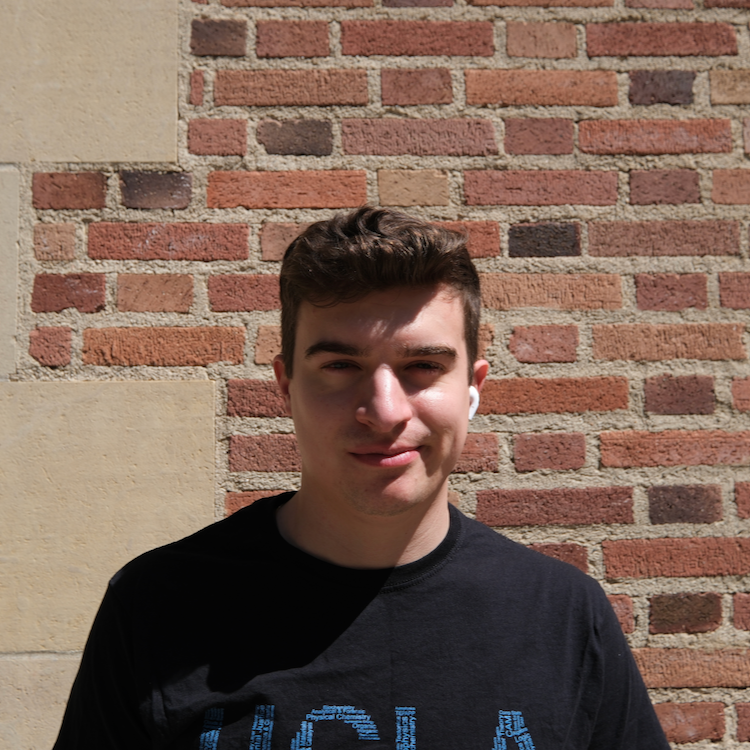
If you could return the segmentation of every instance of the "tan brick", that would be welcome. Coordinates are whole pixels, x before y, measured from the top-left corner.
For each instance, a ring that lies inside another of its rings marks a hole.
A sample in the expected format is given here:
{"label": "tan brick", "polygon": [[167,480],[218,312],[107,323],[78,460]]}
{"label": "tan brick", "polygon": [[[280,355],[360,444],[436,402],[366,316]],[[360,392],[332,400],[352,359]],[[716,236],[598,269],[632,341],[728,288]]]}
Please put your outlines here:
{"label": "tan brick", "polygon": [[281,352],[281,331],[280,326],[262,325],[258,327],[258,332],[256,340],[254,360],[256,364],[271,364],[275,356]]}
{"label": "tan brick", "polygon": [[750,687],[750,651],[742,649],[705,650],[689,648],[640,648],[634,650],[634,656],[646,684],[649,688],[676,687],[690,687],[694,688],[713,687]]}
{"label": "tan brick", "polygon": [[694,703],[661,703],[654,706],[659,719],[668,741],[680,744],[695,742],[702,740],[722,740],[725,731],[724,704],[720,703],[698,702]]}
{"label": "tan brick", "polygon": [[558,58],[573,58],[577,55],[576,32],[575,24],[569,23],[524,23],[510,21],[506,22],[507,55],[517,57]]}
{"label": "tan brick", "polygon": [[714,203],[721,204],[750,204],[750,169],[713,170],[713,185],[711,198]]}
{"label": "tan brick", "polygon": [[193,297],[193,279],[192,275],[170,274],[119,274],[117,281],[118,285],[117,294],[117,308],[122,311],[147,312],[178,312],[187,313],[192,305]]}
{"label": "tan brick", "polygon": [[750,104],[750,70],[711,70],[709,75],[712,104]]}
{"label": "tan brick", "polygon": [[535,105],[542,106],[583,106],[608,107],[617,105],[617,88],[616,73],[609,71],[578,71],[556,70],[541,71],[529,70],[466,70],[465,79],[467,103],[478,105],[496,104],[503,106]]}
{"label": "tan brick", "polygon": [[86,329],[83,333],[83,364],[106,366],[135,366],[140,365],[163,366],[203,366],[211,363],[224,361],[239,364],[243,362],[245,328],[219,327],[189,328],[164,327],[148,328],[114,328]]}
{"label": "tan brick", "polygon": [[750,432],[729,432],[718,430],[670,430],[659,432],[632,431],[604,432],[600,435],[601,464],[606,467],[629,468],[640,467],[747,464],[750,460]]}
{"label": "tan brick", "polygon": [[36,259],[42,261],[61,261],[75,259],[75,224],[36,224],[34,228],[34,254]]}
{"label": "tan brick", "polygon": [[381,204],[387,206],[448,205],[450,201],[449,194],[448,177],[444,172],[432,169],[421,170],[383,169],[378,171],[378,188]]}
{"label": "tan brick", "polygon": [[744,360],[746,355],[742,339],[744,328],[743,324],[721,323],[689,323],[685,324],[665,324],[661,325],[639,324],[594,325],[592,329],[593,339],[593,355],[596,359],[650,361],[678,359],[717,360],[729,359]]}
{"label": "tan brick", "polygon": [[482,294],[483,304],[491,309],[507,310],[530,307],[570,310],[618,309],[622,306],[621,281],[619,275],[609,274],[520,274],[505,273],[501,274],[481,274]]}

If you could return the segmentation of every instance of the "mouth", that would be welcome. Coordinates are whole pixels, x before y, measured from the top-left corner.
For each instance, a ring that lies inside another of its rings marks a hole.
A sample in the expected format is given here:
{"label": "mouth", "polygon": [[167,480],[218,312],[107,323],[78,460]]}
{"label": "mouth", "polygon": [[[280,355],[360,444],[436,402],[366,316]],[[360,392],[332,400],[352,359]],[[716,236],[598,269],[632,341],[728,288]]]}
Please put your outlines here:
{"label": "mouth", "polygon": [[415,447],[407,447],[381,450],[366,448],[350,452],[350,453],[358,462],[367,466],[389,468],[405,466],[418,459],[420,455],[420,446]]}

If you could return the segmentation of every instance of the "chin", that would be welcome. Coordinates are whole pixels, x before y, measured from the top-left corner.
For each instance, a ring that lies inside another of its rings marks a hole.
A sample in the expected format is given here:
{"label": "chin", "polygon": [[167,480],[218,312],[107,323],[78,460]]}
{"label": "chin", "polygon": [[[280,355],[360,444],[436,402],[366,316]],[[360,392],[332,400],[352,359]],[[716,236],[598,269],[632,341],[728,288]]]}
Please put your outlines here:
{"label": "chin", "polygon": [[350,502],[358,511],[368,515],[388,517],[403,514],[424,503],[431,503],[440,492],[440,485],[427,487],[403,486],[393,486],[400,483],[396,482],[387,487],[354,493],[350,497]]}

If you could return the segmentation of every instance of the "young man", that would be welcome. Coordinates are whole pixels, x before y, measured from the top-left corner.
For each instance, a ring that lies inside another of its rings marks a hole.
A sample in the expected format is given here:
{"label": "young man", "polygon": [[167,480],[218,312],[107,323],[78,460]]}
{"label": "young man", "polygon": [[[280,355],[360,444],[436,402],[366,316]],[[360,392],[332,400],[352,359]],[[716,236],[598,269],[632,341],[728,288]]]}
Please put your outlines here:
{"label": "young man", "polygon": [[264,500],[188,538],[138,558],[115,576],[95,621],[56,748],[169,748],[277,750],[384,748],[391,750],[584,750],[664,750],[668,747],[617,621],[599,585],[572,567],[530,551],[465,517],[447,503],[448,478],[464,445],[470,409],[475,408],[489,365],[476,357],[480,283],[460,236],[392,211],[366,208],[313,225],[289,246],[281,271],[282,352],[273,365],[287,408],[294,420],[302,464],[300,491]]}

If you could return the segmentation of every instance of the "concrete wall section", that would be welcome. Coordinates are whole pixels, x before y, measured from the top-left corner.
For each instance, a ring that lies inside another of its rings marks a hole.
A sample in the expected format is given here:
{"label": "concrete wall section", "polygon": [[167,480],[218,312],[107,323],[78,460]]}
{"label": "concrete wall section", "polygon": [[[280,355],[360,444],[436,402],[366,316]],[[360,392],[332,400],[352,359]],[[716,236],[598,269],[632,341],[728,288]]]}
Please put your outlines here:
{"label": "concrete wall section", "polygon": [[176,161],[177,116],[177,0],[134,0],[124,3],[113,0],[15,0],[0,7],[0,67],[5,73],[0,79],[0,133],[0,161]]}

